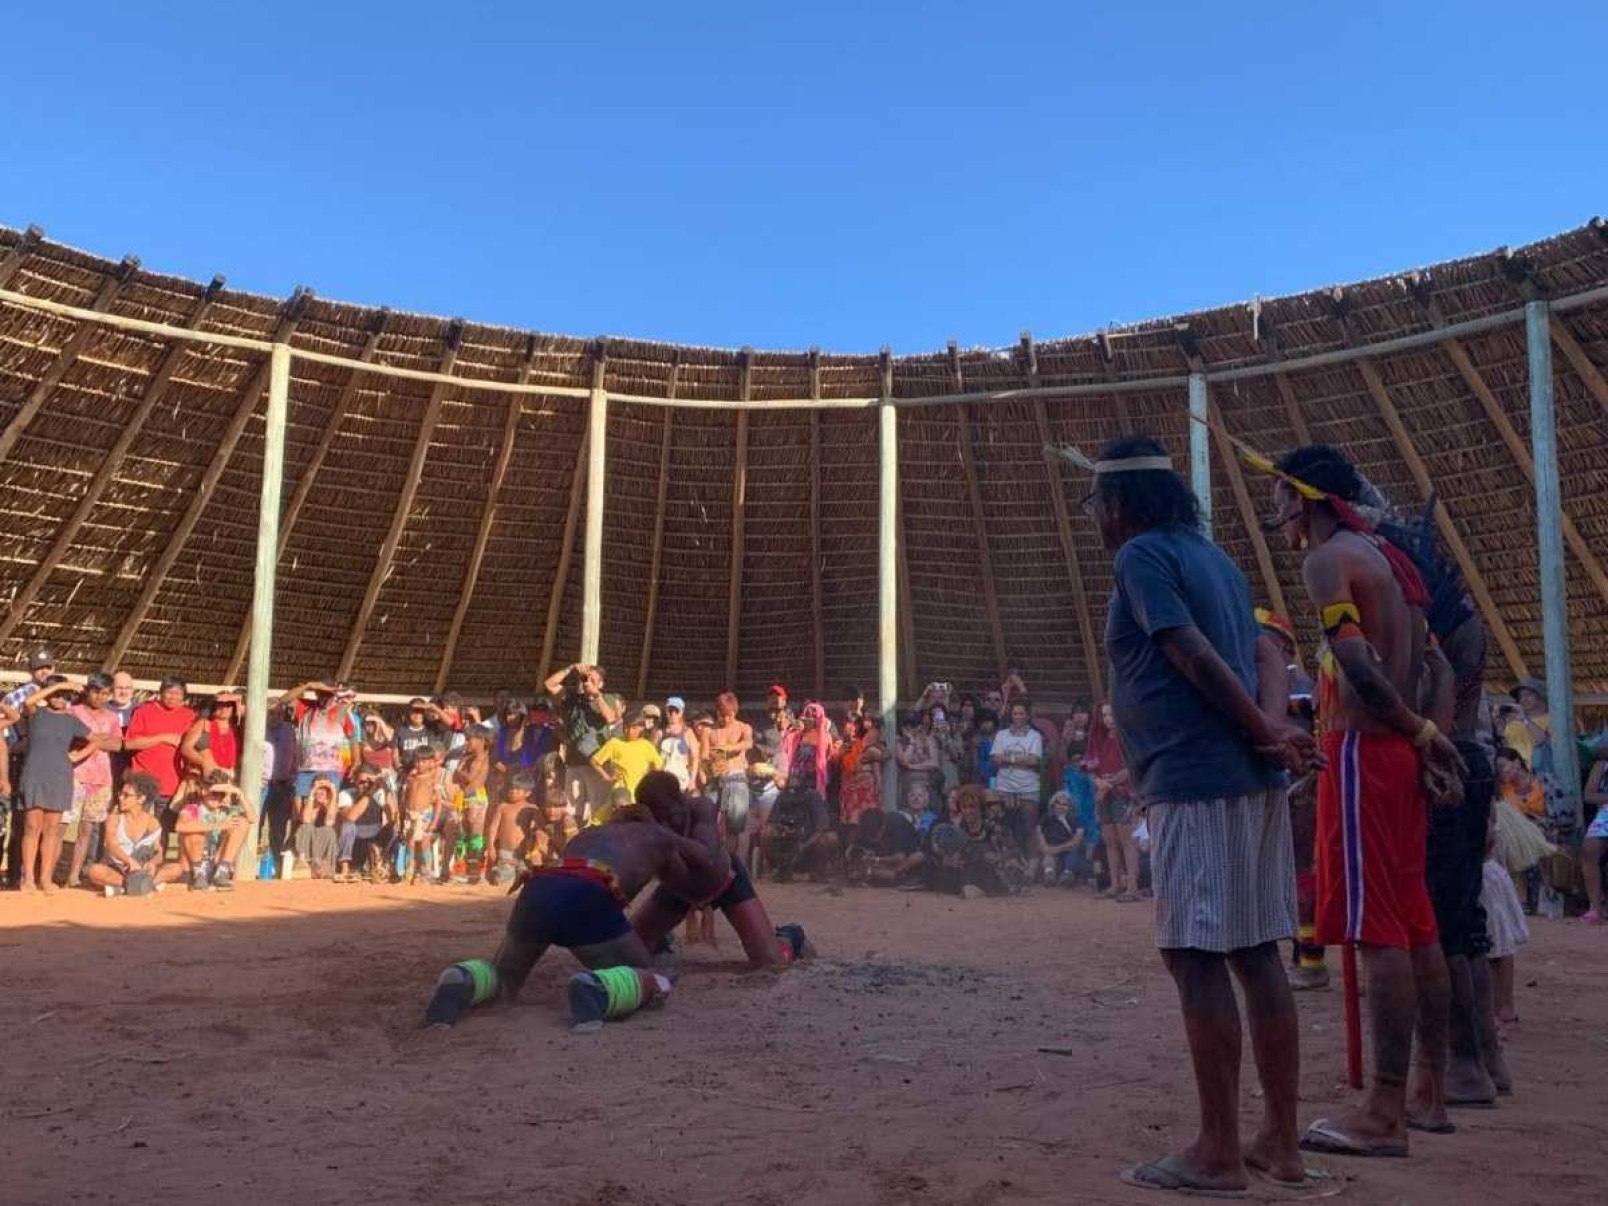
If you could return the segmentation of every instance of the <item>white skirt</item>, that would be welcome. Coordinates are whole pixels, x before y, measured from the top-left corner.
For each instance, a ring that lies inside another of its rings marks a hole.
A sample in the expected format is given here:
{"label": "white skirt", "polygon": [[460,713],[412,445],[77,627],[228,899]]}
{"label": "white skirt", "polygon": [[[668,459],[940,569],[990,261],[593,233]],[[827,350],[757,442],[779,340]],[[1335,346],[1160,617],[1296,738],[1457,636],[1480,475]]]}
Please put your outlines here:
{"label": "white skirt", "polygon": [[1484,862],[1481,902],[1486,914],[1488,931],[1491,943],[1490,958],[1512,957],[1520,947],[1529,941],[1529,933],[1524,913],[1511,877],[1502,862],[1493,858]]}

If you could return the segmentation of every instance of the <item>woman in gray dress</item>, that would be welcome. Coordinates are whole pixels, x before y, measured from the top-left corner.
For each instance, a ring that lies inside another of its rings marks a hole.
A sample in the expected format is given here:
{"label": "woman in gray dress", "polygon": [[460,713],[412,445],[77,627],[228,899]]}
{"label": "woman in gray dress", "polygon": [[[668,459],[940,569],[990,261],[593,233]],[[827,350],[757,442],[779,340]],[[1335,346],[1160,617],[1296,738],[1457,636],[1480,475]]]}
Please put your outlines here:
{"label": "woman in gray dress", "polygon": [[57,675],[27,700],[29,743],[20,781],[24,806],[23,817],[21,890],[36,888],[50,894],[57,890],[52,878],[62,847],[63,816],[72,808],[74,796],[74,764],[99,748],[90,744],[91,729],[67,710],[76,686]]}

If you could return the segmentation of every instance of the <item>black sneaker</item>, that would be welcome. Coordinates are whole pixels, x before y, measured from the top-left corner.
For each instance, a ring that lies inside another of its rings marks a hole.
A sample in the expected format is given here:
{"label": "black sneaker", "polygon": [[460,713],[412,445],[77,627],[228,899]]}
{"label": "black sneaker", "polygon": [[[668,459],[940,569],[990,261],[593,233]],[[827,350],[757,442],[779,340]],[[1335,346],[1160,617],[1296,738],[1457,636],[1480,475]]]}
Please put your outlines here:
{"label": "black sneaker", "polygon": [[228,862],[219,862],[210,877],[211,888],[222,891],[233,891],[234,870],[232,864]]}
{"label": "black sneaker", "polygon": [[190,891],[207,891],[211,888],[210,879],[211,865],[209,860],[202,860],[194,866],[190,879]]}

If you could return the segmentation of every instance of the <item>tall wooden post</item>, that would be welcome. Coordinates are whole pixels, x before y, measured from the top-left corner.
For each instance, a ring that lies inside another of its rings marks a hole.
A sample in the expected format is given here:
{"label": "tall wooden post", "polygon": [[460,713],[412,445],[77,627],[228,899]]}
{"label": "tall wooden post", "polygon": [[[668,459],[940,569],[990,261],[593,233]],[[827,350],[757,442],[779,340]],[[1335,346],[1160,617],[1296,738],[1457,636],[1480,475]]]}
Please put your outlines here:
{"label": "tall wooden post", "polygon": [[595,365],[588,414],[586,503],[583,562],[583,602],[580,663],[597,665],[599,653],[601,618],[601,567],[605,482],[607,394],[603,387],[605,361],[600,355]]}
{"label": "tall wooden post", "polygon": [[[261,808],[260,789],[264,776],[265,736],[271,666],[274,596],[278,557],[278,534],[284,472],[284,455],[292,352],[286,343],[276,343],[272,349],[265,421],[258,532],[256,548],[245,716],[245,740],[241,755],[240,783],[253,814]],[[256,825],[252,825],[239,857],[236,874],[245,879],[256,877]]]}
{"label": "tall wooden post", "polygon": [[1570,799],[1577,825],[1581,819],[1580,781],[1575,735],[1572,666],[1568,617],[1567,584],[1562,525],[1562,501],[1557,449],[1549,307],[1545,301],[1536,300],[1526,303],[1526,318],[1532,454],[1534,459],[1543,632],[1548,709],[1550,716],[1555,775]]}
{"label": "tall wooden post", "polygon": [[1189,429],[1191,484],[1199,502],[1203,532],[1209,540],[1212,535],[1212,507],[1210,453],[1210,439],[1207,422],[1209,416],[1207,383],[1204,373],[1197,371],[1190,374],[1188,384],[1190,422]]}
{"label": "tall wooden post", "polygon": [[[811,544],[811,604],[813,647],[813,680],[815,697],[824,702],[826,688],[823,589],[824,569],[822,551],[820,510],[821,496],[821,449],[820,410],[812,408],[809,413],[810,437],[810,486],[809,509]],[[813,346],[809,351],[811,400],[818,401],[821,396],[820,349]]]}
{"label": "tall wooden post", "polygon": [[[735,421],[735,455],[732,491],[732,517],[728,588],[728,623],[724,681],[726,690],[735,690],[739,668],[742,595],[746,532],[746,481],[748,465],[748,411],[737,410]],[[752,397],[753,349],[745,348],[742,352],[740,398],[746,404]]]}
{"label": "tall wooden post", "polygon": [[[891,749],[897,733],[898,619],[898,507],[897,413],[891,398],[891,373],[884,371],[882,395],[879,406],[879,547],[878,570],[879,594],[879,658],[878,703],[883,718],[884,738]],[[883,773],[883,807],[890,812],[896,810],[898,797],[897,770],[888,764]]]}

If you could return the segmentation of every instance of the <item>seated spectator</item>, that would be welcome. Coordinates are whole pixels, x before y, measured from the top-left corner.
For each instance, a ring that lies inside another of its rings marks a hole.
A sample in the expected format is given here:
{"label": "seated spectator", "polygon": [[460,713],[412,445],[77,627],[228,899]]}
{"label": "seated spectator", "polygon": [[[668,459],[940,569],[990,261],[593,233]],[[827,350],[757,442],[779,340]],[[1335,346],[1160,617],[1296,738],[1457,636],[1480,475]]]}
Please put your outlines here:
{"label": "seated spectator", "polygon": [[[527,770],[516,770],[506,777],[501,800],[497,812],[496,831],[492,834],[495,860],[487,881],[496,886],[509,886],[514,882],[540,831],[541,811],[534,797],[536,780]],[[542,860],[538,858],[533,862],[542,866]]]}
{"label": "seated spectator", "polygon": [[117,808],[104,823],[103,851],[99,860],[87,869],[87,879],[108,897],[126,892],[132,895],[142,895],[159,885],[174,882],[182,876],[183,868],[179,862],[164,862],[162,826],[151,808],[161,799],[158,785],[150,775],[132,772],[125,781],[118,796]]}
{"label": "seated spectator", "polygon": [[864,883],[871,886],[896,887],[920,885],[925,856],[915,814],[906,806],[895,812],[873,811],[862,816],[853,840],[853,851],[847,859],[850,882]]}
{"label": "seated spectator", "polygon": [[53,878],[63,842],[63,819],[73,806],[75,792],[74,767],[102,747],[87,724],[67,710],[77,688],[61,676],[52,676],[35,692],[27,697],[23,705],[27,717],[28,746],[19,781],[23,801],[20,888],[25,891],[35,887],[48,894],[58,891]]}
{"label": "seated spectator", "polygon": [[352,788],[339,794],[338,801],[337,847],[335,883],[356,883],[360,877],[351,871],[359,842],[364,843],[364,859],[368,864],[368,875],[376,882],[383,882],[386,873],[379,855],[385,844],[385,836],[394,831],[396,812],[395,796],[382,769],[366,762],[356,771]]}
{"label": "seated spectator", "polygon": [[959,814],[954,821],[944,821],[934,825],[928,834],[927,845],[928,858],[924,864],[928,886],[937,891],[970,897],[982,895],[1008,895],[1012,890],[1001,869],[1001,844],[984,813],[985,791],[978,785],[965,785],[956,792],[954,801]]}
{"label": "seated spectator", "polygon": [[837,860],[841,846],[822,795],[811,787],[791,784],[779,794],[763,844],[765,861],[779,882],[789,882],[797,873],[804,873],[819,881],[830,873]]}
{"label": "seated spectator", "polygon": [[89,675],[79,701],[69,710],[91,730],[91,751],[74,765],[74,806],[78,819],[67,883],[71,886],[79,885],[85,864],[93,865],[99,857],[104,828],[111,810],[113,779],[112,751],[120,751],[122,744],[122,725],[118,715],[107,706],[113,681],[109,675],[98,672]]}
{"label": "seated spectator", "polygon": [[180,861],[192,891],[232,890],[235,860],[256,821],[244,795],[226,771],[216,770],[182,797],[174,830],[179,839]]}
{"label": "seated spectator", "polygon": [[298,810],[298,824],[293,840],[295,856],[307,866],[313,879],[329,879],[337,848],[336,827],[338,823],[339,801],[336,785],[333,779],[317,774],[312,779],[308,795],[300,804]]}
{"label": "seated spectator", "polygon": [[1087,835],[1073,813],[1071,796],[1066,791],[1057,791],[1050,799],[1048,813],[1039,824],[1039,850],[1045,883],[1075,886],[1092,873],[1092,866],[1087,857]]}

